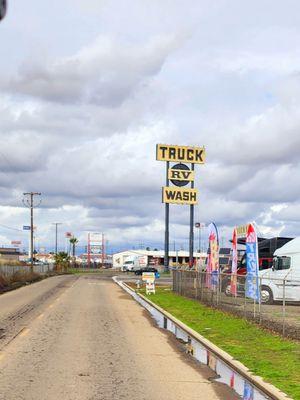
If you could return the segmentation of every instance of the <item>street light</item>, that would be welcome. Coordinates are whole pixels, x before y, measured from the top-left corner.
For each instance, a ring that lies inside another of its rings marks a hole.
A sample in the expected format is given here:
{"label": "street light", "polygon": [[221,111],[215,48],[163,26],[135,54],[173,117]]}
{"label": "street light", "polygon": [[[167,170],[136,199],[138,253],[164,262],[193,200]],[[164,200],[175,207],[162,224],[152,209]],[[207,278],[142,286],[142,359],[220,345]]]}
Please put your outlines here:
{"label": "street light", "polygon": [[198,229],[199,247],[198,247],[200,254],[202,250],[201,235],[201,228],[205,228],[205,223],[204,223],[199,222],[195,223],[195,229],[196,227]]}
{"label": "street light", "polygon": [[60,225],[63,223],[57,222],[56,223],[52,223],[52,225],[55,225],[55,253],[57,256],[58,248],[58,225]]}

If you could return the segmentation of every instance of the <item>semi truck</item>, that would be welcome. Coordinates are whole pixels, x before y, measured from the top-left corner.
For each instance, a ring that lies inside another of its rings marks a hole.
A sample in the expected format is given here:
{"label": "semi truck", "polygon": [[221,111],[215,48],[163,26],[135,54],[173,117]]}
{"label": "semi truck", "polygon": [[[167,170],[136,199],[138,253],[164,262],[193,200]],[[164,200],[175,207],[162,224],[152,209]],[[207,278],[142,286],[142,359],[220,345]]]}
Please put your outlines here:
{"label": "semi truck", "polygon": [[140,255],[136,254],[138,255],[131,255],[126,257],[122,266],[121,269],[123,272],[136,271],[140,269],[148,266],[148,256],[146,255]]}

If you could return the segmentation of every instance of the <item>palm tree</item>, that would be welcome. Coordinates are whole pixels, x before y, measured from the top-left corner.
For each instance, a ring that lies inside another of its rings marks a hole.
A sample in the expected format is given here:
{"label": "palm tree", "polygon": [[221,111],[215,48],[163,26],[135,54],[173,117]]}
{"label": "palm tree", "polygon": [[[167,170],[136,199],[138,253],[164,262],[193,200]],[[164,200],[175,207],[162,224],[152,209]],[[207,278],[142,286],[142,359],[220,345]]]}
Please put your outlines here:
{"label": "palm tree", "polygon": [[69,264],[70,259],[69,255],[65,252],[60,252],[56,254],[55,253],[54,259],[55,257],[55,267],[57,271],[62,271],[66,270]]}
{"label": "palm tree", "polygon": [[76,237],[72,236],[74,237],[70,238],[70,241],[69,239],[71,246],[72,244],[72,253],[73,263],[75,263],[75,257],[76,249],[76,245],[79,241]]}

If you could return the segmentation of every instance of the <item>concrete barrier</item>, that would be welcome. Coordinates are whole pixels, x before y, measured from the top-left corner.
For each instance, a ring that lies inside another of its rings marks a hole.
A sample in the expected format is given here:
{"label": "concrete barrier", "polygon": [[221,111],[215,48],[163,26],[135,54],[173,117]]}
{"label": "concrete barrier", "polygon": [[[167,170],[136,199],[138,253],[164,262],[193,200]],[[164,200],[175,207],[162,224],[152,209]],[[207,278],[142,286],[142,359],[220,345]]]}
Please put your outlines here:
{"label": "concrete barrier", "polygon": [[112,279],[127,292],[137,301],[150,312],[160,328],[166,329],[171,332],[178,338],[186,342],[188,351],[191,354],[198,360],[207,365],[217,373],[221,377],[215,380],[224,383],[231,387],[243,398],[245,398],[246,390],[253,391],[253,400],[273,399],[276,400],[293,400],[284,393],[272,385],[266,382],[260,377],[255,375],[246,367],[227,353],[198,333],[141,294],[137,293],[124,282],[120,281],[115,277]]}

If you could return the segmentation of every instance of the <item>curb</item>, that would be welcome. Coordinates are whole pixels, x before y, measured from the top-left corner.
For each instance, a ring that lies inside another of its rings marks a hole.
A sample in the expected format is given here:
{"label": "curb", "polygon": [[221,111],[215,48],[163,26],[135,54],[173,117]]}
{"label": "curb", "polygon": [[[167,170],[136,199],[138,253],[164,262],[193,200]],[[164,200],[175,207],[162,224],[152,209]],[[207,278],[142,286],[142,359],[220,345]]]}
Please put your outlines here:
{"label": "curb", "polygon": [[269,397],[274,400],[294,400],[287,395],[271,384],[266,382],[260,377],[255,375],[244,365],[240,362],[235,359],[230,355],[194,330],[154,303],[142,294],[136,292],[129,286],[124,282],[121,283],[133,292],[158,311],[187,333],[191,337],[198,341],[218,358],[224,362],[230,367],[262,392]]}

